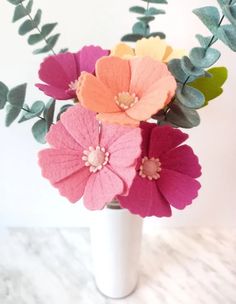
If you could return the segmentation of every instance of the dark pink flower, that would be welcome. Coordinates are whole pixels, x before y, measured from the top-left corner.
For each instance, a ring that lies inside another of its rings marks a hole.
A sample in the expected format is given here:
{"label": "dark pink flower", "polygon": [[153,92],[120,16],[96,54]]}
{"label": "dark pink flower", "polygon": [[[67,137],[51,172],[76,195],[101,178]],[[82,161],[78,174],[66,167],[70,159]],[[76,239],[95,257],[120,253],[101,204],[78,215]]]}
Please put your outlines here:
{"label": "dark pink flower", "polygon": [[142,123],[140,127],[142,128],[143,132],[142,154],[137,167],[137,173],[128,196],[119,196],[118,198],[122,207],[129,209],[132,213],[137,214],[143,217],[148,216],[171,216],[171,206],[178,209],[182,209],[191,204],[193,199],[197,197],[198,191],[200,187],[200,183],[195,179],[201,175],[201,168],[199,164],[198,159],[189,145],[181,145],[189,136],[177,129],[172,128],[168,126],[158,126],[154,124],[146,123]]}
{"label": "dark pink flower", "polygon": [[136,169],[137,160],[141,153],[141,132],[140,128],[133,128],[116,125],[100,124],[96,119],[96,114],[84,108],[78,104],[68,109],[61,117],[60,121],[53,125],[47,135],[47,142],[53,147],[40,151],[39,156],[39,164],[42,170],[42,175],[51,181],[53,186],[59,189],[60,193],[74,203],[83,196],[85,206],[89,209],[101,209],[118,195],[127,195],[129,189],[136,174]]}
{"label": "dark pink flower", "polygon": [[84,46],[80,51],[76,53],[72,53],[68,52],[55,55],[47,57],[42,63],[40,67],[39,74],[39,78],[46,84],[37,84],[35,85],[47,95],[56,99],[61,100],[65,100],[69,99],[76,98],[76,94],[75,92],[77,85],[78,79],[80,75],[83,71],[94,74],[95,69],[95,65],[97,60],[101,57],[109,55],[109,51],[103,49],[99,47],[91,46]]}

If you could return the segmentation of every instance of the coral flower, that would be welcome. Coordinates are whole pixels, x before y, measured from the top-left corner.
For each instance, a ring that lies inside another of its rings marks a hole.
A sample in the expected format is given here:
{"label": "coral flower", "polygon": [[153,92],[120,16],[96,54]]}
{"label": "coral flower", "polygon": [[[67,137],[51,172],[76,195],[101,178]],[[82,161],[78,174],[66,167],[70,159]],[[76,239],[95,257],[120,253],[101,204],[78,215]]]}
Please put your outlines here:
{"label": "coral flower", "polygon": [[201,169],[196,156],[188,145],[181,145],[189,136],[177,129],[172,128],[168,126],[157,126],[154,124],[142,123],[141,126],[143,132],[142,155],[137,166],[137,174],[132,185],[128,197],[120,196],[118,198],[122,207],[129,209],[132,213],[141,215],[142,217],[149,216],[171,216],[171,207],[182,209],[191,203],[193,199],[197,197],[198,191],[201,185],[195,179],[201,175]]}
{"label": "coral flower", "polygon": [[42,175],[50,181],[54,187],[58,188],[61,194],[66,197],[73,203],[77,201],[83,196],[85,206],[90,210],[101,209],[108,203],[114,199],[118,194],[127,195],[129,189],[136,174],[136,162],[141,152],[141,132],[140,128],[132,128],[114,125],[100,124],[96,119],[94,113],[85,109],[78,104],[70,108],[61,116],[61,120],[52,126],[47,136],[47,141],[52,147],[39,152],[39,164],[42,170]]}
{"label": "coral flower", "polygon": [[166,64],[154,60],[149,57],[139,58],[134,58],[127,60],[116,57],[103,57],[97,61],[95,70],[96,76],[85,72],[81,74],[78,86],[77,95],[79,100],[83,106],[95,112],[98,112],[98,119],[106,122],[138,126],[140,121],[144,121],[148,119],[154,114],[170,102],[175,93],[176,87],[176,83],[175,79],[168,70]]}
{"label": "coral flower", "polygon": [[77,85],[78,79],[82,71],[86,71],[90,73],[94,73],[95,68],[95,64],[98,59],[103,56],[107,56],[109,52],[98,47],[92,46],[86,46],[76,53],[72,53],[68,52],[55,55],[47,57],[42,63],[40,67],[39,74],[39,78],[47,84],[37,84],[35,85],[47,95],[56,99],[61,100],[65,100],[75,98],[76,96],[75,90]]}
{"label": "coral flower", "polygon": [[161,39],[158,37],[152,37],[148,38],[141,38],[143,39],[137,41],[135,48],[136,49],[132,49],[128,44],[122,43],[117,44],[111,52],[111,55],[123,58],[129,58],[134,56],[141,57],[148,56],[156,60],[158,60],[166,63],[172,59],[178,58],[182,58],[185,54],[184,50],[175,50],[164,41],[166,40]]}

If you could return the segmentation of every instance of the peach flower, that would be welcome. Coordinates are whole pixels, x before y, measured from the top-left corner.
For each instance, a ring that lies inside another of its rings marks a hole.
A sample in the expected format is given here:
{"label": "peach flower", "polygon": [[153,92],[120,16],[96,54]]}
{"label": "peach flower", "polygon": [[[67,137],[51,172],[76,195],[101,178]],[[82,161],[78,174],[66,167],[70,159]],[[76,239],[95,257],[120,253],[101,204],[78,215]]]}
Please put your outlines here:
{"label": "peach flower", "polygon": [[165,107],[171,100],[175,93],[176,87],[176,80],[168,70],[167,65],[149,57],[137,58],[133,58],[127,60],[116,57],[104,57],[97,60],[95,71],[96,76],[86,72],[82,72],[77,89],[77,95],[79,100],[84,107],[98,113],[97,118],[102,121],[112,123],[116,123],[124,125],[138,126],[140,121],[146,121],[154,114]]}
{"label": "peach flower", "polygon": [[156,60],[166,63],[173,59],[177,58],[181,58],[185,55],[185,51],[180,49],[174,49],[165,42],[165,40],[161,39],[158,37],[152,37],[148,38],[141,38],[143,39],[137,41],[135,48],[136,49],[133,49],[128,45],[124,43],[120,43],[115,46],[111,53],[112,56],[116,56],[122,58],[130,58],[134,56],[141,57],[148,56]]}

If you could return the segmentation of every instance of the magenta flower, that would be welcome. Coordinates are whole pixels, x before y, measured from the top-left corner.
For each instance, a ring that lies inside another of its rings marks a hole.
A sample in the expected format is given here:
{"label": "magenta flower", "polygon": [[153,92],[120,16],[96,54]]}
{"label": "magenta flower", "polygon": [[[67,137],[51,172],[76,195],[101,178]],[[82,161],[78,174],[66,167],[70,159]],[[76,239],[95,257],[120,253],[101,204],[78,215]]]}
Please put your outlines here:
{"label": "magenta flower", "polygon": [[193,199],[197,197],[198,191],[200,187],[200,183],[194,179],[201,175],[201,169],[197,157],[188,145],[181,145],[189,136],[177,129],[172,128],[168,126],[158,126],[154,124],[146,123],[142,123],[140,127],[142,128],[143,132],[142,155],[137,166],[137,173],[128,196],[119,196],[118,198],[122,207],[129,209],[132,213],[137,214],[143,217],[148,216],[156,216],[160,217],[167,216],[171,216],[171,206],[178,209],[182,209],[191,203]]}
{"label": "magenta flower", "polygon": [[95,65],[97,60],[101,57],[109,55],[109,51],[103,49],[99,47],[91,46],[84,46],[80,51],[76,53],[72,53],[68,52],[55,55],[47,57],[42,63],[40,67],[39,74],[39,78],[47,84],[37,84],[35,85],[47,95],[56,99],[61,100],[65,100],[69,99],[76,98],[76,94],[75,92],[77,85],[78,79],[81,73],[81,72],[85,71],[93,74],[95,70]]}
{"label": "magenta flower", "polygon": [[141,152],[141,132],[140,128],[132,128],[115,125],[101,124],[96,120],[96,113],[91,112],[82,107],[79,104],[70,108],[61,116],[61,120],[52,126],[47,136],[47,141],[53,147],[39,152],[39,164],[41,167],[43,176],[50,180],[53,186],[59,189],[60,193],[74,203],[83,196],[85,206],[89,209],[101,209],[118,195],[127,195],[129,189],[136,174],[136,169],[137,160]]}

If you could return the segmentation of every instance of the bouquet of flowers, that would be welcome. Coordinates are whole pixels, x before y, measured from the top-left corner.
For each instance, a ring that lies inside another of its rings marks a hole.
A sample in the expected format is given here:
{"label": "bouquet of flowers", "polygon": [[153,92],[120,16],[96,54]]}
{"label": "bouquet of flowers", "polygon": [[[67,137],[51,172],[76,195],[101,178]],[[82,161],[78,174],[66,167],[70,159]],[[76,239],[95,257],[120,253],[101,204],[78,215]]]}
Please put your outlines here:
{"label": "bouquet of flowers", "polygon": [[[32,128],[33,135],[37,141],[49,144],[49,147],[39,152],[39,163],[43,174],[60,193],[73,203],[83,198],[85,207],[91,210],[102,209],[112,201],[127,209],[132,213],[142,216],[170,217],[172,213],[171,208],[183,209],[197,197],[201,185],[197,180],[201,174],[201,168],[197,157],[189,145],[184,143],[189,136],[179,129],[199,126],[200,118],[197,110],[206,106],[208,102],[221,94],[223,85],[227,78],[227,69],[223,67],[212,67],[220,57],[220,52],[212,46],[219,40],[236,52],[236,0],[218,0],[219,7],[209,6],[196,9],[194,13],[210,31],[210,36],[196,35],[200,46],[194,47],[188,55],[182,50],[176,50],[166,42],[164,32],[151,32],[150,23],[160,14],[166,13],[163,9],[156,8],[156,4],[165,5],[167,0],[140,0],[145,6],[132,6],[129,11],[138,14],[138,20],[134,25],[131,33],[125,35],[117,45],[108,50],[98,46],[85,46],[75,54],[63,48],[57,55],[53,49],[60,34],[51,34],[57,23],[47,24],[40,26],[42,12],[38,9],[34,17],[32,13],[33,1],[15,0],[7,0],[15,6],[13,22],[26,18],[19,28],[19,35],[25,35],[36,29],[37,33],[31,33],[28,38],[28,44],[33,45],[43,42],[44,46],[34,51],[35,54],[53,52],[43,60],[39,70],[40,82],[35,86],[51,98],[47,103],[36,101],[30,106],[25,103],[26,84],[21,84],[10,90],[4,83],[0,82],[0,109],[6,109],[6,125],[8,126],[21,114],[20,123],[30,119],[37,119]],[[62,104],[59,113],[55,115],[55,104],[67,100],[71,100],[70,104]]]}

